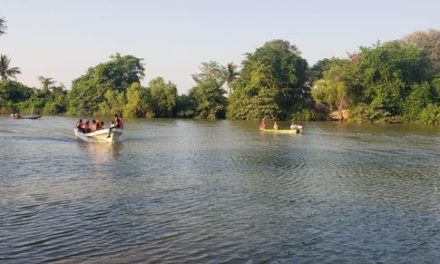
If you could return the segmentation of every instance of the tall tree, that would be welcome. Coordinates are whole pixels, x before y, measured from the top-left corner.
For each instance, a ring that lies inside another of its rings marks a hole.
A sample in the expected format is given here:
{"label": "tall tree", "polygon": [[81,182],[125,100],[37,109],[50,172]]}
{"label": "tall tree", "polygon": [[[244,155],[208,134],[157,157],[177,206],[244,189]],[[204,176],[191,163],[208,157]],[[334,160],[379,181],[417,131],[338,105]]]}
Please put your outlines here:
{"label": "tall tree", "polygon": [[433,69],[436,73],[440,73],[440,30],[430,30],[428,31],[418,31],[413,33],[406,36],[401,40],[404,44],[408,44],[413,45],[420,48],[426,52],[430,56],[433,65]]}
{"label": "tall tree", "polygon": [[[426,54],[416,47],[410,46],[403,46],[397,41],[393,41],[367,48],[361,48],[359,63],[354,64],[354,75],[353,77],[356,81],[361,96],[354,101],[360,100],[365,103],[383,110],[393,115],[400,115],[402,112],[402,100],[411,93],[411,86],[416,83],[420,83],[431,78],[428,72],[429,66],[429,59]],[[356,85],[350,85],[352,88]]]}
{"label": "tall tree", "polygon": [[200,83],[196,86],[190,91],[190,96],[195,98],[196,104],[197,105],[196,110],[195,117],[202,119],[220,119],[225,117],[226,109],[226,105],[227,101],[225,95],[226,91],[222,89],[220,84],[214,79],[209,79]]}
{"label": "tall tree", "polygon": [[4,18],[0,18],[0,36],[5,33],[5,32],[7,28],[6,24],[6,20]]}
{"label": "tall tree", "polygon": [[287,118],[294,113],[304,110],[310,102],[310,96],[309,89],[305,86],[306,76],[306,71],[308,67],[306,60],[301,57],[299,50],[288,42],[283,40],[274,40],[264,44],[253,53],[248,53],[242,64],[242,68],[240,74],[240,79],[235,82],[234,87],[234,91],[229,98],[228,114],[228,118],[239,119],[282,118]]}
{"label": "tall tree", "polygon": [[229,89],[229,94],[231,94],[231,86],[232,82],[233,82],[239,78],[239,76],[240,72],[237,70],[238,66],[231,62],[226,65],[225,73],[225,77],[227,85]]}
{"label": "tall tree", "polygon": [[315,85],[312,89],[312,95],[318,107],[322,106],[330,111],[337,110],[339,111],[339,116],[342,116],[342,110],[343,110],[351,106],[350,98],[348,93],[348,89],[349,85],[346,79],[346,73],[351,64],[349,60],[332,59],[327,61],[326,70],[323,71],[322,79],[315,81]]}
{"label": "tall tree", "polygon": [[321,60],[320,60],[313,65],[308,71],[308,83],[310,87],[313,87],[315,81],[316,81],[323,78],[324,76],[324,71],[328,68],[331,61],[331,59],[326,58]]}
{"label": "tall tree", "polygon": [[177,89],[176,85],[170,82],[166,83],[162,77],[157,77],[149,82],[149,86],[148,88],[150,99],[150,106],[156,117],[172,117],[174,114],[174,109],[176,105]]}
{"label": "tall tree", "polygon": [[145,114],[147,110],[146,90],[138,83],[133,83],[127,90],[127,103],[124,108],[124,116],[127,117],[145,117]]}
{"label": "tall tree", "polygon": [[[135,57],[130,55],[122,56],[118,54],[112,56],[110,61],[102,63],[89,69],[86,74],[76,79],[72,83],[72,88],[69,94],[69,112],[73,114],[82,113],[92,114],[98,111],[100,104],[107,100],[106,96],[108,90],[119,91],[125,96],[125,92],[130,85],[134,83],[138,83],[144,76],[144,67],[141,59]],[[120,93],[115,93],[110,94],[119,96]],[[121,98],[118,97],[118,103]]]}
{"label": "tall tree", "polygon": [[22,73],[18,67],[10,67],[10,65],[11,59],[7,57],[8,56],[2,54],[1,56],[0,54],[0,74],[2,81],[6,81],[10,79],[11,78],[15,78],[15,75]]}
{"label": "tall tree", "polygon": [[193,80],[198,84],[202,83],[206,81],[210,81],[215,80],[221,87],[226,81],[226,73],[225,75],[226,70],[224,66],[220,65],[218,62],[214,61],[210,61],[208,62],[202,62],[202,66],[199,68],[200,72],[192,75]]}
{"label": "tall tree", "polygon": [[225,68],[217,63],[212,61],[208,63],[202,63],[202,67],[199,68],[201,72],[192,75],[195,82],[196,82],[196,86],[191,89],[189,93],[189,98],[194,98],[195,112],[195,117],[202,119],[215,119],[224,118],[226,113],[226,107],[227,101],[224,95],[226,92],[222,87],[226,80],[225,75]]}
{"label": "tall tree", "polygon": [[56,83],[56,81],[52,78],[50,77],[38,76],[38,80],[39,80],[42,86],[42,89],[45,90],[49,90],[50,87]]}

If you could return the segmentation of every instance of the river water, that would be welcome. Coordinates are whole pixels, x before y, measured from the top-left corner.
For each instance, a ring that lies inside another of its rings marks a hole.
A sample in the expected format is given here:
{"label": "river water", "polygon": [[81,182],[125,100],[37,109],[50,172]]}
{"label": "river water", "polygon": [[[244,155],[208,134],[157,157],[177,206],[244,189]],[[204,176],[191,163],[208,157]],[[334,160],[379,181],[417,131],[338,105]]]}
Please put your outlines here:
{"label": "river water", "polygon": [[64,117],[43,117],[39,120],[14,120],[0,116],[0,263],[271,263],[404,263],[437,262],[440,258],[440,128],[400,125],[359,125],[328,122],[305,123],[305,133],[301,135],[279,135],[258,131],[258,123],[241,121],[139,120],[127,121],[123,142],[112,146],[79,142],[74,138],[72,128],[76,119]]}

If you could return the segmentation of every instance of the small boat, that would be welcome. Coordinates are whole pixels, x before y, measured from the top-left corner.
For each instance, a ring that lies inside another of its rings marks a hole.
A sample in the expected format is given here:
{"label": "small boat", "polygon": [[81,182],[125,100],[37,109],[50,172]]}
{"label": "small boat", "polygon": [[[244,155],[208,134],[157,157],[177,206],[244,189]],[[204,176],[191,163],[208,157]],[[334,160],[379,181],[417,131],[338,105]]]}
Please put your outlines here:
{"label": "small boat", "polygon": [[302,126],[301,129],[297,128],[293,129],[286,129],[280,130],[270,129],[266,129],[260,128],[261,131],[268,132],[283,134],[297,134],[302,133]]}
{"label": "small boat", "polygon": [[36,115],[32,116],[11,116],[12,119],[38,119],[42,116],[40,115]]}
{"label": "small boat", "polygon": [[79,131],[75,127],[74,132],[76,137],[84,141],[91,143],[112,143],[119,142],[120,140],[121,135],[123,134],[123,130],[121,129],[114,128],[111,132],[110,137],[108,137],[109,131],[109,129],[105,129],[93,132],[87,133],[83,133]]}

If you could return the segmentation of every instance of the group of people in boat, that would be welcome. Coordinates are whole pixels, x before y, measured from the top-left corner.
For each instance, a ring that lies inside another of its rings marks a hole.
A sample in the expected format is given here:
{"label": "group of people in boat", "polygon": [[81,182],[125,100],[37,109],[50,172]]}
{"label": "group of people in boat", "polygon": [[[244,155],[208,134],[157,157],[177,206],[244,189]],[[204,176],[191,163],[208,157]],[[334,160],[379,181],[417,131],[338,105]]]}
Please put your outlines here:
{"label": "group of people in boat", "polygon": [[[291,126],[290,124],[290,129],[293,130],[302,130],[302,127],[303,126],[295,124],[292,120]],[[268,126],[265,120],[263,119],[260,125],[260,129],[268,129]],[[279,130],[280,127],[279,126],[278,122],[275,121],[273,125],[273,130]]]}
{"label": "group of people in boat", "polygon": [[77,130],[83,133],[88,133],[98,131],[104,129],[105,129],[105,125],[103,121],[99,121],[99,119],[93,119],[92,122],[92,126],[90,126],[90,121],[88,120],[87,119],[84,123],[82,119],[79,119],[76,124],[76,126]]}
{"label": "group of people in boat", "polygon": [[[103,121],[101,121],[98,119],[94,119],[92,120],[92,124],[90,127],[90,121],[88,120],[87,119],[84,123],[82,119],[79,119],[76,124],[76,127],[79,132],[85,133],[89,133],[94,132],[105,129],[105,125]],[[111,121],[112,124],[109,128],[109,136],[110,134],[112,129],[116,128],[121,129],[123,129],[123,123],[121,117],[120,117],[116,114],[115,114]]]}
{"label": "group of people in boat", "polygon": [[17,112],[13,113],[11,113],[10,117],[16,119],[21,118],[21,115]]}

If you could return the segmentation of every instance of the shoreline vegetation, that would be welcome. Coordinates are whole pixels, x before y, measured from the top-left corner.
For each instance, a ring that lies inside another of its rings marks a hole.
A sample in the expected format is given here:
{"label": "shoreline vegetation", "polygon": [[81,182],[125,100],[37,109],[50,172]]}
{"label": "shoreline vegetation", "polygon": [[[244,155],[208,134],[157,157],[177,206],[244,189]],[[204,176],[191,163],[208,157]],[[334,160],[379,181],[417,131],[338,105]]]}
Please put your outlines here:
{"label": "shoreline vegetation", "polygon": [[[230,63],[222,66],[216,61],[202,62],[198,72],[192,75],[195,85],[185,94],[177,94],[177,85],[158,76],[143,87],[140,82],[148,71],[142,59],[131,55],[114,54],[108,60],[90,68],[81,76],[73,80],[69,90],[50,77],[38,76],[42,87],[29,87],[13,79],[22,71],[17,67],[12,67],[12,60],[3,53],[0,58],[0,114],[9,114],[14,112],[29,113],[34,109],[36,114],[48,115],[97,116],[110,116],[117,112],[126,118],[179,118],[257,120],[292,120],[296,121],[333,120],[379,123],[409,123],[440,124],[440,30],[431,30],[412,33],[399,40],[377,43],[369,47],[360,47],[358,51],[348,54],[346,58],[325,58],[310,67],[296,46],[284,40],[273,40],[265,43],[254,51],[246,53],[240,66]],[[6,31],[6,20],[0,17],[0,36]]]}

